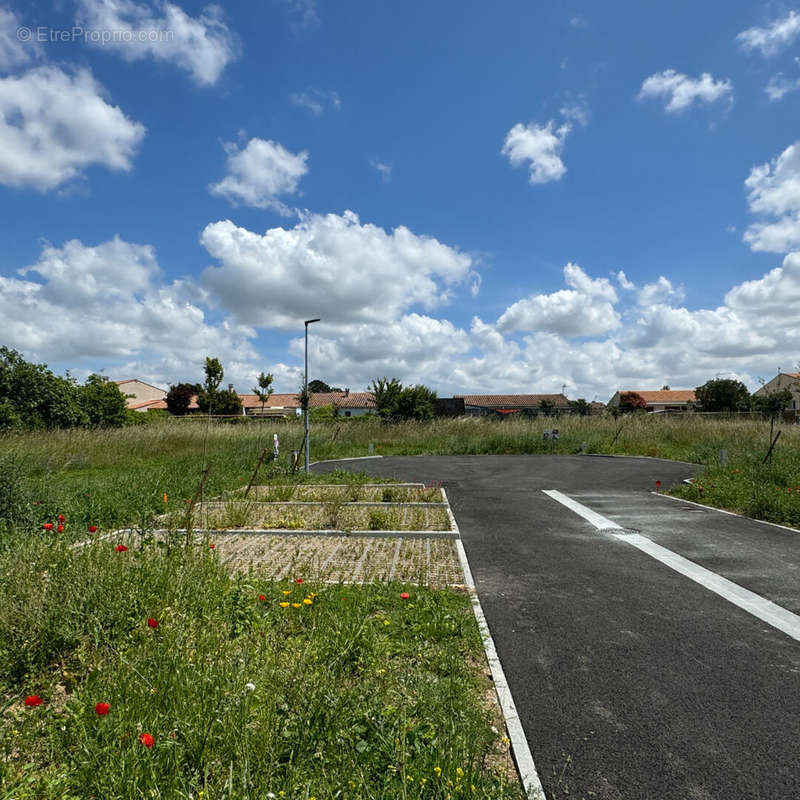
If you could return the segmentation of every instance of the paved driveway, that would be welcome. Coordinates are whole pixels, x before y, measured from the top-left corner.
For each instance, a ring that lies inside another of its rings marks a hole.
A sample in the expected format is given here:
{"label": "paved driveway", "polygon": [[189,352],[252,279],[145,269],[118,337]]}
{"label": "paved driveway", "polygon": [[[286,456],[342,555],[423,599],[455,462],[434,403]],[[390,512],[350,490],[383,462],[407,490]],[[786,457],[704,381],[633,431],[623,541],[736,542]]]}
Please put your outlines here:
{"label": "paved driveway", "polygon": [[551,456],[479,456],[471,457],[401,457],[318,465],[318,471],[341,467],[404,480],[444,481],[467,551],[477,588],[548,798],[612,798],[616,800],[674,800],[739,799],[797,800],[800,796],[800,641],[629,544],[543,493],[554,489],[623,528],[634,530],[672,552],[781,606],[788,619],[800,611],[800,534],[653,495],[656,479],[666,487],[692,474],[691,465],[646,459]]}

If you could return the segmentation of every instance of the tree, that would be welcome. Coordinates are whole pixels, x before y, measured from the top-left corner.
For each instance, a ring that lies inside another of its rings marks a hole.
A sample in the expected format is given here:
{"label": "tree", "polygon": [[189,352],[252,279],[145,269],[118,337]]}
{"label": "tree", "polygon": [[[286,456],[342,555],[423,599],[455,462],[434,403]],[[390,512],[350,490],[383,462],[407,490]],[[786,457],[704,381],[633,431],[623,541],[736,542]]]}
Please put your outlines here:
{"label": "tree", "polygon": [[783,389],[759,395],[752,395],[752,404],[755,409],[768,417],[774,418],[779,416],[783,410],[789,407],[794,397],[792,390],[788,387]]}
{"label": "tree", "polygon": [[695,389],[695,395],[699,411],[710,412],[717,412],[724,411],[731,412],[748,410],[751,405],[750,395],[746,387],[742,382],[732,379],[717,379],[710,380]]}
{"label": "tree", "polygon": [[121,392],[117,384],[98,374],[91,374],[83,387],[80,387],[80,403],[91,425],[103,427],[122,427],[126,422],[127,403],[125,395]]}
{"label": "tree", "polygon": [[398,398],[395,414],[397,419],[408,420],[427,420],[433,418],[436,404],[437,396],[436,392],[423,385],[413,385],[402,389]]}
{"label": "tree", "polygon": [[630,391],[628,392],[623,392],[620,396],[619,410],[623,413],[629,413],[640,409],[645,410],[647,404],[644,398],[636,392]]}
{"label": "tree", "polygon": [[385,376],[380,379],[375,379],[369,388],[373,394],[377,412],[380,417],[387,420],[395,418],[400,397],[403,387],[398,378],[387,379]]}
{"label": "tree", "polygon": [[308,387],[309,393],[330,393],[332,390],[328,384],[321,380],[316,379],[309,382]]}
{"label": "tree", "polygon": [[274,390],[272,388],[273,377],[272,373],[264,374],[266,373],[261,372],[258,377],[257,382],[258,386],[253,388],[253,392],[257,395],[261,403],[262,414],[263,414],[264,408]]}
{"label": "tree", "polygon": [[218,409],[218,388],[222,381],[224,374],[223,368],[219,359],[208,357],[205,360],[205,380],[202,388],[198,395],[198,406],[203,412],[214,413],[220,413]]}
{"label": "tree", "polygon": [[538,404],[539,412],[545,416],[551,416],[554,412],[555,408],[555,404],[553,401],[546,398],[542,398]]}
{"label": "tree", "polygon": [[591,405],[583,398],[578,398],[577,400],[568,402],[574,414],[581,416],[589,416],[592,410]]}
{"label": "tree", "polygon": [[216,393],[214,403],[215,413],[219,415],[231,416],[234,415],[241,415],[242,409],[241,397],[232,389],[227,389]]}
{"label": "tree", "polygon": [[165,399],[168,411],[175,415],[181,416],[187,414],[192,397],[199,392],[195,384],[180,383],[176,385],[171,385]]}
{"label": "tree", "polygon": [[70,376],[60,377],[53,374],[45,364],[34,364],[26,361],[18,351],[2,346],[0,350],[0,402],[2,409],[0,416],[0,426],[8,428],[16,427],[25,429],[71,427],[85,425],[90,422],[81,404],[81,389]]}
{"label": "tree", "polygon": [[671,390],[669,385],[667,384],[666,384],[661,387],[661,391],[669,391]]}

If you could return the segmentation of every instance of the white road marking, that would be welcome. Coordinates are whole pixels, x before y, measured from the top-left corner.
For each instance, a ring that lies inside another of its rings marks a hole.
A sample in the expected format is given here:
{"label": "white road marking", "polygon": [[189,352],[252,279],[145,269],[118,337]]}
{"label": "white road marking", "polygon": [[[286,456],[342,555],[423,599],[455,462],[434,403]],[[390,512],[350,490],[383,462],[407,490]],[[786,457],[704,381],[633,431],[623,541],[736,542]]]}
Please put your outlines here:
{"label": "white road marking", "polygon": [[617,523],[597,513],[560,492],[546,489],[544,493],[593,524],[598,530],[605,531],[616,538],[633,546],[674,570],[798,641],[800,641],[800,616],[662,546],[639,534],[614,533],[623,529]]}
{"label": "white road marking", "polygon": [[[503,714],[514,757],[526,797],[530,800],[547,800],[524,731],[487,622],[480,603],[463,543],[459,535],[455,543],[464,576],[465,585],[470,595],[474,614],[478,626],[500,706]],[[458,525],[448,505],[452,528],[458,533]],[[442,495],[447,499],[444,489]]]}

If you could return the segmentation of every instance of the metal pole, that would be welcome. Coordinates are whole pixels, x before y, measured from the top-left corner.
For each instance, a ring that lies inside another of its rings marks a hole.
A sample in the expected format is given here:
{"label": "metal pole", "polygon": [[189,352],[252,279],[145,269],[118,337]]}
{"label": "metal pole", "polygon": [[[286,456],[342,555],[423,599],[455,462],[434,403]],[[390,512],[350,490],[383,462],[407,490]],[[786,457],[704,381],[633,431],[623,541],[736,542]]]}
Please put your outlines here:
{"label": "metal pole", "polygon": [[309,462],[310,445],[309,436],[309,407],[308,380],[308,325],[321,320],[317,318],[304,321],[305,329],[305,357],[304,390],[305,405],[304,414],[304,429],[305,433],[304,464],[306,473],[310,473]]}

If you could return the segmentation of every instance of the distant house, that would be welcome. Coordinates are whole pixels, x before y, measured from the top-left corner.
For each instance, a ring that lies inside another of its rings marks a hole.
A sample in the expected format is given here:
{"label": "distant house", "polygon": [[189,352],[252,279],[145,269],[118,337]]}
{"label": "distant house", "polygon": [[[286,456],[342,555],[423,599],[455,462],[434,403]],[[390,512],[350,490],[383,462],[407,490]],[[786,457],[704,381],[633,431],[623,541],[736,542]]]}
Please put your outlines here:
{"label": "distant house", "polygon": [[640,395],[645,401],[646,405],[645,410],[652,413],[675,412],[684,412],[693,410],[696,400],[694,390],[618,390],[609,401],[608,408],[619,408],[621,395],[630,392]]}
{"label": "distant house", "polygon": [[[309,408],[317,408],[332,405],[336,411],[337,415],[345,417],[353,417],[375,412],[376,408],[373,394],[369,392],[351,392],[347,389],[343,391],[324,393],[311,393],[309,400]],[[302,410],[299,393],[281,394],[273,393],[262,408],[262,403],[256,394],[247,394],[239,395],[242,402],[243,413],[250,416],[287,417],[298,415]]]}
{"label": "distant house", "polygon": [[349,417],[355,417],[377,412],[373,392],[351,392],[348,388],[343,391],[324,393],[314,393],[310,395],[309,404],[310,408],[317,408],[332,405],[338,416]]}
{"label": "distant house", "polygon": [[165,400],[167,392],[163,389],[136,379],[115,381],[120,390],[126,397],[127,409],[144,412],[152,408],[166,408]]}
{"label": "distant house", "polygon": [[795,416],[800,417],[800,373],[779,373],[777,376],[765,384],[753,393],[754,396],[762,396],[785,389],[790,389],[792,393],[793,397],[790,405],[790,409],[795,412]]}
{"label": "distant house", "polygon": [[499,414],[504,416],[522,413],[541,413],[543,400],[556,412],[570,412],[569,399],[563,394],[496,394],[474,395],[455,395],[455,399],[463,399],[465,414],[470,415],[481,416]]}

